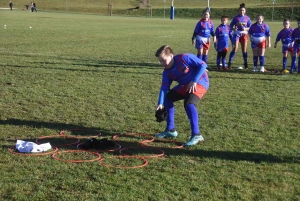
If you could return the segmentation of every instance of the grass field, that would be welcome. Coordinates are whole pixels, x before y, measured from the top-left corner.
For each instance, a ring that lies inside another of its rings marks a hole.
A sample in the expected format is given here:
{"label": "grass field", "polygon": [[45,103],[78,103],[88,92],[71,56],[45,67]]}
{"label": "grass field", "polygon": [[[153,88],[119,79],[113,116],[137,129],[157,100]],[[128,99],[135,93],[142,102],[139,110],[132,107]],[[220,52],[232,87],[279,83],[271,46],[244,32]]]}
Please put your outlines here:
{"label": "grass field", "polygon": [[[51,11],[64,11],[68,10],[70,12],[82,12],[103,13],[107,13],[108,3],[111,2],[113,6],[113,9],[127,9],[134,8],[138,6],[142,8],[147,8],[147,1],[139,0],[108,0],[104,1],[94,0],[40,0],[35,2],[38,10]],[[174,0],[173,5],[177,8],[204,8],[208,6],[208,0]],[[238,8],[241,2],[241,1],[235,0],[222,0],[222,3],[218,0],[209,0],[209,6],[213,8]],[[272,0],[243,0],[247,7],[267,7],[273,6]],[[152,0],[149,1],[152,8],[157,8],[170,7],[172,4],[172,0],[165,0],[165,4],[163,0]],[[293,2],[289,0],[276,0],[274,6],[287,6],[289,7],[293,5],[296,6],[300,3],[296,1]],[[30,3],[26,0],[18,0],[13,2],[14,8],[20,10]],[[9,1],[0,1],[0,7],[4,8],[8,8]]]}
{"label": "grass field", "polygon": [[[266,68],[268,72],[264,74],[254,74],[249,70],[236,71],[236,67],[242,64],[240,48],[235,58],[232,72],[218,72],[214,70],[216,51],[210,50],[209,61],[210,89],[198,106],[202,133],[205,138],[205,142],[189,149],[175,149],[173,144],[155,142],[151,145],[164,150],[164,156],[147,159],[149,164],[143,168],[127,169],[105,167],[95,161],[88,163],[72,163],[55,160],[49,155],[43,156],[25,156],[10,153],[8,148],[15,146],[16,139],[33,141],[42,136],[56,135],[44,142],[69,144],[74,140],[56,136],[62,130],[81,129],[67,134],[84,136],[83,142],[100,131],[103,137],[110,138],[117,134],[137,133],[151,135],[163,131],[165,124],[155,122],[154,116],[161,79],[162,68],[154,56],[155,51],[163,44],[170,44],[176,53],[188,52],[196,53],[190,41],[196,20],[178,19],[174,20],[125,17],[115,17],[81,14],[67,14],[40,12],[36,13],[0,11],[0,85],[0,149],[0,168],[1,172],[0,189],[1,200],[295,200],[300,200],[300,159],[299,138],[300,124],[298,118],[300,114],[299,93],[299,74],[283,75],[278,73],[282,62],[281,47],[268,49],[266,53]],[[182,106],[184,102],[177,102],[176,107],[176,119],[179,142],[185,142],[190,132],[189,124]],[[117,150],[113,153],[101,153],[107,165],[138,166],[143,162],[132,158],[125,159],[109,158],[120,155]],[[138,147],[143,137],[123,136],[118,143],[123,147]],[[86,153],[74,153],[64,154],[60,152],[59,157],[65,160],[80,159],[92,160],[97,156]],[[141,148],[132,150],[130,154],[139,155],[160,154],[158,150]],[[266,22],[271,26],[273,44],[276,35],[282,27],[282,22]],[[77,150],[76,146],[62,146],[60,150]],[[252,54],[249,47],[249,62],[252,67]],[[218,20],[214,20],[215,24],[219,24]]]}

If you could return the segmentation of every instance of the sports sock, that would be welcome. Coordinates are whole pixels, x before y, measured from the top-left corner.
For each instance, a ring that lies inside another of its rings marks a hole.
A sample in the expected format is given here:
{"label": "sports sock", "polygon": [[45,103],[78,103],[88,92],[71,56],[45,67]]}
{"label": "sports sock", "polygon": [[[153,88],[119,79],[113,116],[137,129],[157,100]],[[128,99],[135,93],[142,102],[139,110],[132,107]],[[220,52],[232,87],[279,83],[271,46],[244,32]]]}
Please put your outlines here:
{"label": "sports sock", "polygon": [[221,60],[222,62],[222,66],[224,67],[228,66],[226,64],[226,58],[227,52],[222,52]]}
{"label": "sports sock", "polygon": [[220,66],[221,55],[219,51],[217,54],[216,62],[218,67]]}
{"label": "sports sock", "polygon": [[208,57],[208,55],[202,55],[202,60],[206,63],[207,63]]}
{"label": "sports sock", "polygon": [[259,56],[260,62],[260,66],[264,66],[265,64],[265,57],[263,56]]}
{"label": "sports sock", "polygon": [[185,110],[187,115],[190,122],[191,132],[192,130],[192,135],[196,135],[200,133],[198,122],[198,113],[195,105],[193,104],[187,104],[189,105],[185,105]]}
{"label": "sports sock", "polygon": [[202,60],[202,55],[201,54],[197,54],[197,57]]}
{"label": "sports sock", "polygon": [[292,56],[292,60],[291,65],[290,73],[293,73],[296,66],[296,56]]}
{"label": "sports sock", "polygon": [[253,63],[255,67],[257,67],[258,61],[258,56],[253,56]]}
{"label": "sports sock", "polygon": [[173,102],[167,98],[165,98],[164,105],[164,106],[167,110],[168,113],[166,121],[167,125],[167,127],[166,125],[167,130],[171,130],[175,128],[174,118],[175,110]]}
{"label": "sports sock", "polygon": [[247,63],[247,57],[248,59],[247,52],[243,52],[243,55],[244,63]]}
{"label": "sports sock", "polygon": [[229,59],[229,63],[232,63],[233,58],[234,58],[236,53],[233,51],[230,53]]}
{"label": "sports sock", "polygon": [[282,59],[283,63],[282,61],[283,69],[286,69],[287,57],[283,57],[283,61]]}

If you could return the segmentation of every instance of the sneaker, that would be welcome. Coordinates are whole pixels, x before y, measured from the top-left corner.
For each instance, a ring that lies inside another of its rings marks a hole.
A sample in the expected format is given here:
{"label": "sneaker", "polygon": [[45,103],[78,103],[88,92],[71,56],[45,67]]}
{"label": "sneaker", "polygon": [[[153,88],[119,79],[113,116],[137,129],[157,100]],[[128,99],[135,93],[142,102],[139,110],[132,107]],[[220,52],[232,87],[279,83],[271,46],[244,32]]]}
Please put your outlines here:
{"label": "sneaker", "polygon": [[193,146],[202,141],[204,141],[204,139],[202,135],[192,135],[189,140],[189,141],[184,144],[184,147]]}
{"label": "sneaker", "polygon": [[265,68],[263,66],[260,68],[260,72],[263,73],[265,72]]}
{"label": "sneaker", "polygon": [[245,62],[244,64],[244,68],[247,69],[248,69],[248,63]]}
{"label": "sneaker", "polygon": [[217,67],[217,71],[220,71],[220,67]]}
{"label": "sneaker", "polygon": [[257,71],[257,67],[255,66],[254,65],[253,72],[256,72]]}
{"label": "sneaker", "polygon": [[228,71],[226,70],[230,70],[226,67],[227,66],[223,67],[223,70]]}
{"label": "sneaker", "polygon": [[285,69],[285,71],[284,69],[282,73],[287,74],[289,73],[289,70]]}
{"label": "sneaker", "polygon": [[177,137],[178,134],[177,131],[172,132],[166,129],[164,132],[160,133],[155,135],[156,138],[173,138]]}

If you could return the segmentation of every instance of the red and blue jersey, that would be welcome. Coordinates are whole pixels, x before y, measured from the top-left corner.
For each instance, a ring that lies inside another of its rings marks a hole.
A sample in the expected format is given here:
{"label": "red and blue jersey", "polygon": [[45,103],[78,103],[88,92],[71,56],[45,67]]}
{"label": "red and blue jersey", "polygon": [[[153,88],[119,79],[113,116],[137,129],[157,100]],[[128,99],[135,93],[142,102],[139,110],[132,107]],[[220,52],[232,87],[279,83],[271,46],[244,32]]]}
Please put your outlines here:
{"label": "red and blue jersey", "polygon": [[186,85],[190,83],[191,81],[201,85],[207,90],[208,90],[209,86],[209,80],[207,72],[206,73],[207,64],[193,54],[190,54],[186,53],[188,54],[183,54],[175,55],[173,59],[174,59],[174,63],[171,68],[165,68],[162,74],[162,83],[161,85],[159,97],[158,104],[163,104],[165,97],[167,93],[170,89],[170,87],[173,81],[177,81],[179,85]]}
{"label": "red and blue jersey", "polygon": [[292,33],[294,29],[292,28],[285,29],[285,28],[283,29],[277,34],[276,41],[277,42],[281,40],[283,45],[288,45],[292,43],[293,42],[292,37]]}
{"label": "red and blue jersey", "polygon": [[214,25],[213,23],[209,18],[207,22],[203,17],[196,25],[195,29],[194,30],[194,34],[198,34],[197,35],[202,37],[209,38],[211,34],[213,36],[215,35],[214,30]]}
{"label": "red and blue jersey", "polygon": [[228,48],[229,44],[229,40],[228,39],[232,37],[231,30],[230,32],[230,28],[227,24],[223,25],[225,24],[220,24],[216,29],[215,33],[216,35],[218,47],[218,49],[221,49]]}
{"label": "red and blue jersey", "polygon": [[252,24],[248,32],[251,36],[256,37],[269,37],[270,35],[270,30],[269,26],[265,23],[259,24],[260,23],[256,23]]}
{"label": "red and blue jersey", "polygon": [[296,44],[300,44],[300,28],[298,28],[294,29],[294,31],[292,33],[292,40],[295,41]]}
{"label": "red and blue jersey", "polygon": [[235,25],[235,28],[236,26],[238,31],[243,31],[243,28],[249,28],[251,25],[251,20],[247,15],[241,16],[242,15],[238,15],[234,17],[231,22],[230,25],[231,31]]}

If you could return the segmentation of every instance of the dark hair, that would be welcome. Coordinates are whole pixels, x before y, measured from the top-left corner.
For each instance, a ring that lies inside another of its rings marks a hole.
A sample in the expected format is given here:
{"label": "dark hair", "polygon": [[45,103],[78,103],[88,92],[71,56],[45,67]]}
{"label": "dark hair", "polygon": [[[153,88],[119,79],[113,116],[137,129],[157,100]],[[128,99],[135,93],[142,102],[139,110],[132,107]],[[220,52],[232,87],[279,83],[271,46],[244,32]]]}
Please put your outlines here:
{"label": "dark hair", "polygon": [[244,8],[246,9],[246,7],[244,3],[240,4],[240,5],[239,9]]}
{"label": "dark hair", "polygon": [[170,46],[166,45],[161,46],[157,51],[156,50],[155,56],[158,57],[164,54],[167,55],[174,54],[173,51]]}
{"label": "dark hair", "polygon": [[221,21],[223,18],[228,18],[226,19],[230,18],[226,15],[224,15],[221,17]]}
{"label": "dark hair", "polygon": [[203,14],[207,12],[210,14],[210,9],[207,7],[203,12]]}

